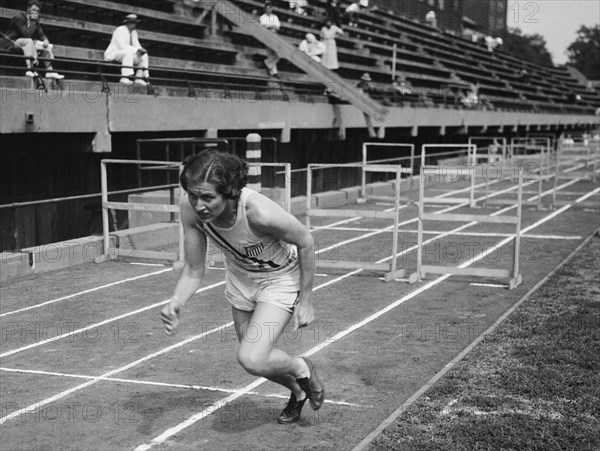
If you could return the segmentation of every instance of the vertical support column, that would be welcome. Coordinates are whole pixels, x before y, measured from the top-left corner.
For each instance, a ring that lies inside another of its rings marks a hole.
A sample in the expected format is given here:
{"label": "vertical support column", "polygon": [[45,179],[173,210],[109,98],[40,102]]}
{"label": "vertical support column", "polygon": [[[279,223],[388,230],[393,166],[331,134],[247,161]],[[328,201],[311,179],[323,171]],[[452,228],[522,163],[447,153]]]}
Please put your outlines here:
{"label": "vertical support column", "polygon": [[255,133],[247,134],[246,141],[247,145],[246,150],[246,159],[250,165],[249,170],[247,187],[259,192],[262,190],[261,182],[261,167],[258,165],[252,165],[252,163],[261,163],[261,136]]}
{"label": "vertical support column", "polygon": [[359,202],[357,199],[357,203],[361,203],[366,200],[366,172],[365,168],[367,164],[367,144],[363,142],[362,149],[362,156],[361,179],[361,199]]}
{"label": "vertical support column", "polygon": [[402,170],[402,166],[398,164],[396,175],[395,198],[394,218],[393,231],[392,253],[391,270],[392,273],[395,273],[397,269],[398,239],[398,230],[399,220],[400,206],[401,184],[402,180],[401,178]]}
{"label": "vertical support column", "polygon": [[470,208],[475,208],[475,173],[476,167],[475,165],[471,165],[469,169],[471,181],[470,179],[470,205],[469,203]]}
{"label": "vertical support column", "polygon": [[109,225],[109,214],[107,205],[108,201],[108,189],[107,172],[106,163],[103,159],[101,162],[101,190],[102,212],[103,234],[103,259],[108,259],[109,255],[110,248]]}
{"label": "vertical support column", "polygon": [[554,177],[554,181],[552,195],[552,207],[556,209],[556,201],[557,203],[556,194],[557,188],[559,175],[560,173],[560,149],[557,148],[556,155],[556,163]]}
{"label": "vertical support column", "polygon": [[[180,269],[185,265],[185,261],[184,230],[182,221],[181,212],[178,216],[179,219],[178,224],[178,258],[174,265],[174,269]],[[178,190],[179,192],[179,200],[180,206],[183,199],[184,191],[180,182],[179,184]],[[178,173],[179,175],[178,179],[180,179],[181,173],[183,170],[183,162],[179,167]]]}
{"label": "vertical support column", "polygon": [[285,167],[285,208],[288,213],[292,213],[291,200],[291,180],[292,176],[291,169],[291,164],[286,162]]}
{"label": "vertical support column", "polygon": [[425,197],[425,190],[424,188],[427,175],[426,174],[423,166],[421,166],[420,171],[420,179],[419,196],[418,219],[418,228],[417,259],[417,281],[421,280],[423,276],[422,269],[422,257],[423,235],[423,220]]}
{"label": "vertical support column", "polygon": [[520,247],[521,230],[522,210],[523,175],[523,168],[520,168],[519,173],[519,179],[517,201],[517,217],[516,230],[514,244],[513,276],[513,277],[509,284],[509,289],[513,289],[520,284],[521,280],[519,273]]}
{"label": "vertical support column", "polygon": [[415,152],[415,148],[414,144],[410,144],[410,168],[411,172],[410,177],[409,192],[407,197],[409,198],[409,203],[411,203],[410,198],[411,195],[414,188],[414,166]]}
{"label": "vertical support column", "polygon": [[211,18],[210,33],[211,37],[216,37],[217,33],[217,13],[215,8],[214,5],[211,9]]}
{"label": "vertical support column", "polygon": [[306,180],[307,185],[306,206],[305,224],[309,231],[311,226],[310,223],[310,211],[311,207],[312,187],[312,167],[310,163],[307,167],[307,182]]}

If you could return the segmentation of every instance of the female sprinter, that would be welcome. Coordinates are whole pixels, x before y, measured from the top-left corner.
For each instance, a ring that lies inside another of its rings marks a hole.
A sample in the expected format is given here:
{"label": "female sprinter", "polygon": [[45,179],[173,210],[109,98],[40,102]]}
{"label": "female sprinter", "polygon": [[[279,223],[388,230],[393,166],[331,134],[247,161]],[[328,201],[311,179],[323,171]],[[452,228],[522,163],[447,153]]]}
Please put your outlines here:
{"label": "female sprinter", "polygon": [[[226,284],[225,297],[232,307],[233,319],[240,344],[237,358],[242,367],[251,374],[264,377],[292,390],[289,401],[277,420],[283,424],[297,422],[307,398],[313,410],[320,409],[325,397],[325,389],[317,374],[314,364],[308,359],[291,356],[275,347],[278,338],[293,316],[296,327],[305,327],[315,319],[311,298],[315,268],[315,259],[312,235],[298,220],[264,195],[245,187],[247,179],[248,164],[233,154],[210,150],[199,153],[185,162],[180,178],[185,194],[181,203],[181,218],[185,234],[185,251],[186,263],[175,289],[173,297],[160,313],[168,334],[172,333],[179,321],[179,315],[186,302],[199,288],[204,275],[207,244],[207,237],[222,249],[226,257]],[[254,326],[252,339],[246,339],[245,335],[249,324]],[[262,333],[257,340],[254,335],[257,327]]]}

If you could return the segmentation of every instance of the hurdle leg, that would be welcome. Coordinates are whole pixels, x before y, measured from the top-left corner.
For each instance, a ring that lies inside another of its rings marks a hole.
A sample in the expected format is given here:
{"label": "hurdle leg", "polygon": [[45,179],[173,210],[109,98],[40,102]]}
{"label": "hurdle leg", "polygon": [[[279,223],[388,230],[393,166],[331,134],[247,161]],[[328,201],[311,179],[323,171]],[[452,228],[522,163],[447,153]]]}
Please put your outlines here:
{"label": "hurdle leg", "polygon": [[521,275],[519,273],[520,247],[521,229],[522,208],[523,174],[522,168],[519,172],[519,180],[517,200],[517,219],[514,243],[513,275],[512,279],[509,282],[509,289],[513,289],[521,283],[522,279]]}
{"label": "hurdle leg", "polygon": [[312,186],[312,170],[309,164],[307,170],[307,187],[306,206],[306,210],[305,223],[306,227],[310,230],[311,225],[310,224],[310,216],[309,212],[311,208]]}
{"label": "hurdle leg", "polygon": [[101,197],[102,203],[102,216],[103,238],[103,252],[101,256],[97,257],[94,261],[97,263],[101,263],[111,259],[109,254],[110,250],[109,221],[109,213],[106,204],[108,201],[108,187],[106,163],[101,160],[101,189],[102,193]]}
{"label": "hurdle leg", "polygon": [[401,166],[399,166],[397,170],[396,177],[394,219],[393,230],[392,253],[391,269],[389,273],[385,274],[384,281],[388,282],[396,278],[403,277],[405,273],[404,269],[397,270],[398,239],[398,230],[400,206],[401,184]]}
{"label": "hurdle leg", "polygon": [[416,272],[411,274],[409,277],[409,283],[415,283],[421,280],[424,275],[422,272],[422,255],[423,233],[423,224],[424,200],[425,198],[424,193],[425,177],[424,166],[421,166],[420,171],[420,178],[419,199],[418,222],[418,228],[417,237],[418,241],[417,246],[417,267]]}

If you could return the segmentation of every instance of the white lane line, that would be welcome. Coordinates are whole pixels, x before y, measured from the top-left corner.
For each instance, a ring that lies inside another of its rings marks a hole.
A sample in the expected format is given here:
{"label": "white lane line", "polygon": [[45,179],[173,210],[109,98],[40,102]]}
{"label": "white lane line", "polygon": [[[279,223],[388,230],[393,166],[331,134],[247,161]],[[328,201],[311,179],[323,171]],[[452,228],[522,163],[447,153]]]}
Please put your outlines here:
{"label": "white lane line", "polygon": [[[525,238],[538,239],[571,240],[579,240],[583,239],[583,236],[577,235],[543,235],[529,234],[531,235],[521,236]],[[456,232],[451,235],[464,236],[491,237],[504,237],[513,236],[509,233],[478,232]],[[381,229],[353,228],[340,228],[337,227],[329,229],[335,231],[374,232]],[[398,229],[397,233],[407,233],[414,234],[418,233],[418,230],[414,229]],[[448,231],[432,230],[427,231],[423,231],[423,234],[431,234],[435,235],[445,233]],[[392,233],[394,230],[386,230],[386,232]]]}
{"label": "white lane line", "polygon": [[600,188],[596,188],[596,189],[578,198],[575,202],[578,203],[582,202],[596,194],[600,192]]}
{"label": "white lane line", "polygon": [[[52,397],[32,405],[8,415],[0,420],[0,425],[14,417],[18,416],[25,412],[32,411],[49,403],[69,395],[74,392],[84,388],[97,382],[96,379],[58,394]],[[234,324],[231,322],[212,330],[201,335],[176,344],[138,360],[118,369],[112,371],[100,377],[113,375],[126,370],[138,364],[176,348],[193,340],[221,330]],[[315,288],[315,290],[325,287],[352,275],[360,272],[363,270],[356,270]],[[257,386],[263,383],[267,379],[258,379],[257,381],[244,389],[244,393],[254,388],[254,383]],[[222,401],[230,400],[227,403],[237,398],[242,395],[235,393]],[[214,404],[205,411],[211,413],[221,407]],[[462,205],[457,206],[449,207],[447,211],[463,206]],[[450,275],[446,275],[439,278],[440,282]],[[388,257],[381,261],[392,258]],[[430,240],[437,239],[435,237]],[[422,288],[430,286],[426,285]]]}
{"label": "white lane line", "polygon": [[[240,390],[208,386],[204,386],[192,384],[179,384],[158,382],[118,378],[65,373],[44,371],[42,370],[31,370],[8,368],[2,367],[0,371],[15,373],[43,375],[72,378],[104,381],[143,385],[199,390],[228,393],[238,393]],[[257,396],[272,398],[288,399],[290,395],[270,394],[266,394],[258,392],[249,392],[246,394]],[[342,401],[328,400],[324,402],[331,404],[353,407],[367,407],[359,404]]]}
{"label": "white lane line", "polygon": [[[25,413],[30,412],[63,398],[77,391],[88,387],[106,378],[130,369],[135,366],[153,358],[196,340],[227,328],[233,326],[234,322],[229,322],[204,333],[192,337],[176,344],[168,347],[116,369],[97,377],[85,383],[67,390],[37,403],[28,406],[12,413],[0,419],[0,425],[9,420]],[[344,279],[350,275],[344,275],[314,288],[313,292]],[[221,282],[199,290],[196,293],[224,284],[226,282]],[[234,400],[252,389],[242,392],[236,392],[230,396],[235,396]],[[160,305],[169,301],[167,300],[155,305]],[[351,275],[362,270],[358,270],[349,274]]]}
{"label": "white lane line", "polygon": [[484,287],[499,288],[507,288],[507,285],[503,284],[482,283],[473,283],[475,282],[471,283],[468,285]]}
{"label": "white lane line", "polygon": [[26,311],[44,306],[93,292],[128,282],[137,280],[171,271],[172,271],[172,268],[167,268],[162,270],[126,279],[81,291],[76,293],[51,300],[42,303],[12,311],[1,314],[0,313],[0,317],[2,317]]}
{"label": "white lane line", "polygon": [[[71,336],[102,325],[148,310],[167,303],[170,300],[165,300],[135,311],[94,324],[47,339],[0,354],[0,358],[5,357],[67,337]],[[336,278],[315,288],[314,291],[336,283],[346,278],[361,272],[363,269],[358,269]],[[471,222],[423,242],[423,244],[427,244],[435,240],[477,224],[477,222]],[[375,232],[338,243],[338,246],[380,233],[394,226],[389,226],[379,232]],[[199,289],[197,293],[223,284],[226,282],[221,282]],[[460,204],[436,212],[441,213],[462,207],[464,205]],[[497,215],[516,207],[514,204],[513,206],[494,212],[491,216]],[[416,245],[397,254],[396,257],[400,256],[417,248]],[[335,247],[333,245],[319,250],[315,253],[325,252]],[[392,258],[392,255],[377,262],[382,263]],[[416,218],[404,222],[399,225],[416,221]],[[571,183],[567,183],[560,186],[561,188]],[[515,189],[515,186],[510,189]],[[534,183],[535,181],[529,182]]]}
{"label": "white lane line", "polygon": [[[71,337],[75,335],[100,326],[143,312],[168,303],[171,299],[168,299],[127,313],[119,316],[115,317],[96,323],[91,324],[85,327],[46,339],[18,348],[0,354],[0,358],[6,357],[26,350],[53,342],[66,337]],[[195,292],[197,293],[211,289],[221,285],[225,284],[225,280],[202,288]]]}
{"label": "white lane line", "polygon": [[124,366],[108,372],[87,382],[57,394],[51,397],[23,408],[8,415],[0,419],[0,425],[11,419],[35,410],[65,397],[77,391],[92,385],[100,381],[104,378],[120,373],[156,357],[194,341],[227,328],[233,326],[233,321],[187,339],[139,359]]}
{"label": "white lane line", "polygon": [[[418,390],[412,395],[397,409],[391,414],[373,431],[362,440],[352,451],[363,451],[367,449],[372,441],[405,412],[425,393],[477,346],[485,337],[494,332],[497,327],[561,268],[567,263],[589,242],[593,235],[591,235],[563,260],[548,274],[537,283],[498,319],[437,373]],[[446,407],[450,407],[455,401],[451,401]]]}
{"label": "white lane line", "polygon": [[[215,411],[262,384],[267,379],[261,378],[248,385],[237,394],[233,394],[228,397],[216,402],[208,408],[201,411],[193,415],[182,423],[170,428],[150,441],[149,443],[140,445],[134,451],[146,451],[154,446],[164,443],[166,440],[211,414]],[[314,354],[336,342],[358,329],[373,321],[396,307],[440,283],[450,277],[450,274],[446,274],[426,284],[392,303],[343,331],[339,332],[332,337],[301,355],[305,356],[309,356]],[[464,268],[475,262],[480,260],[490,253],[512,241],[512,237],[503,240],[472,259],[459,266]],[[570,206],[570,204],[548,215],[523,230],[528,231],[533,229],[557,216],[567,210]]]}

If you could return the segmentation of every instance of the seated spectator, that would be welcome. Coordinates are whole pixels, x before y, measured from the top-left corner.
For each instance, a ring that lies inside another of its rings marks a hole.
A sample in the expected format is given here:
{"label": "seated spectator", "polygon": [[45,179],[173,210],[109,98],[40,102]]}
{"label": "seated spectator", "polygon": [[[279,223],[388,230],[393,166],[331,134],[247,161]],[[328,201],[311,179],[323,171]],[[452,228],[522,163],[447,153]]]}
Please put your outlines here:
{"label": "seated spectator", "polygon": [[28,0],[26,12],[21,13],[13,17],[10,23],[8,30],[4,36],[2,47],[6,49],[20,49],[26,57],[25,63],[27,70],[25,75],[29,77],[37,77],[38,75],[34,68],[39,65],[38,57],[45,58],[44,64],[46,71],[45,78],[54,79],[63,79],[64,75],[54,72],[51,61],[54,57],[52,50],[53,46],[49,41],[43,30],[39,21],[39,15],[41,7],[39,0]]}
{"label": "seated spectator", "polygon": [[348,26],[354,27],[358,27],[358,14],[362,9],[370,9],[369,0],[359,0],[359,3],[353,2],[348,5],[345,10],[348,20]]}
{"label": "seated spectator", "polygon": [[570,146],[574,145],[574,141],[570,134],[568,134],[566,138],[563,137],[562,141],[562,145],[566,146]]}
{"label": "seated spectator", "polygon": [[[265,2],[264,12],[260,17],[260,24],[265,28],[273,33],[277,33],[281,26],[279,18],[274,12],[270,2]],[[279,55],[273,50],[267,47],[267,57],[264,62],[271,76],[277,78],[279,77],[277,64],[280,59]]]}
{"label": "seated spectator", "polygon": [[437,23],[436,16],[434,11],[428,11],[425,17],[425,22],[426,24],[435,28],[437,28]]}
{"label": "seated spectator", "polygon": [[503,40],[500,38],[492,38],[494,37],[487,35],[489,36],[486,36],[484,41],[488,51],[490,52],[494,51],[496,47],[503,44]]}
{"label": "seated spectator", "polygon": [[317,62],[321,62],[321,55],[325,54],[326,49],[325,44],[318,40],[315,35],[311,33],[307,33],[305,38],[299,45],[299,50],[307,55]]}
{"label": "seated spectator", "polygon": [[294,10],[295,13],[300,15],[307,16],[307,14],[306,9],[308,5],[308,1],[306,0],[288,0],[289,6],[290,9]]}
{"label": "seated spectator", "polygon": [[407,81],[404,75],[400,74],[396,78],[392,83],[392,87],[396,90],[401,94],[403,95],[412,93],[412,87],[411,83]]}
{"label": "seated spectator", "polygon": [[123,78],[119,79],[122,84],[129,85],[133,83],[130,78],[134,73],[134,66],[137,70],[135,78],[135,83],[145,86],[149,78],[148,63],[148,52],[141,46],[136,29],[139,20],[137,14],[128,14],[123,21],[123,24],[115,29],[112,35],[111,41],[104,54],[105,61],[122,62],[121,74]]}
{"label": "seated spectator", "polygon": [[470,90],[466,94],[462,91],[460,100],[463,105],[468,108],[474,108],[480,104],[479,95],[478,97],[479,84],[471,84]]}
{"label": "seated spectator", "polygon": [[373,91],[373,88],[371,84],[372,80],[370,74],[368,73],[364,73],[361,77],[361,81],[357,84],[357,88],[364,92],[364,93],[368,94]]}
{"label": "seated spectator", "polygon": [[408,95],[413,94],[412,86],[410,82],[407,81],[404,75],[400,74],[393,80],[392,85],[392,95],[394,103],[398,104],[402,104]]}
{"label": "seated spectator", "polygon": [[526,83],[526,84],[530,82],[530,77],[528,72],[524,67],[520,72],[519,77],[521,82]]}

